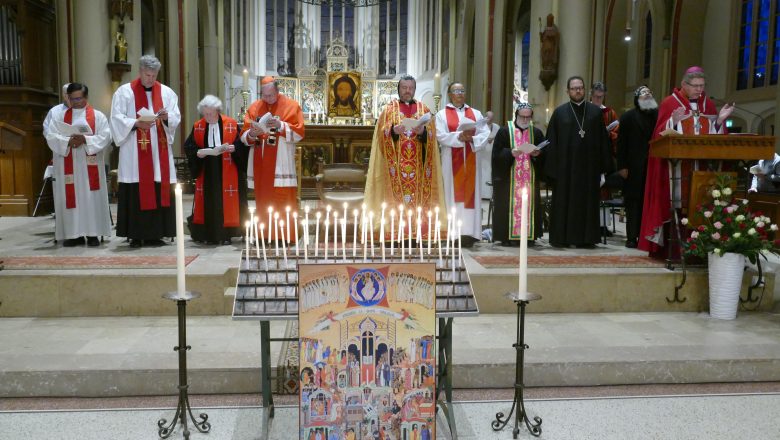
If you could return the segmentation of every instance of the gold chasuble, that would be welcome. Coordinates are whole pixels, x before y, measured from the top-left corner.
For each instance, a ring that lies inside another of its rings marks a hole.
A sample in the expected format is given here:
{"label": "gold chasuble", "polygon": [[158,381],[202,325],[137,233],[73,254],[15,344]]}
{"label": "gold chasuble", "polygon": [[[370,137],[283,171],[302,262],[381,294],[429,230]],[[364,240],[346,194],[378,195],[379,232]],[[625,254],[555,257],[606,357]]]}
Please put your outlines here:
{"label": "gold chasuble", "polygon": [[[378,119],[373,138],[366,186],[365,201],[368,210],[379,213],[383,202],[387,203],[388,209],[397,207],[402,203],[405,210],[411,209],[416,212],[417,206],[421,207],[424,213],[438,206],[442,212],[446,211],[442,189],[441,163],[436,139],[434,118],[425,124],[425,130],[419,135],[411,129],[406,129],[398,136],[393,131],[393,127],[400,124],[406,118],[418,119],[430,111],[422,102],[403,103],[395,99],[387,105]],[[427,230],[427,216],[422,214],[423,232]],[[386,240],[391,235],[386,227],[387,235]],[[446,225],[442,225],[442,230],[446,230]],[[427,232],[422,235],[427,239]]]}

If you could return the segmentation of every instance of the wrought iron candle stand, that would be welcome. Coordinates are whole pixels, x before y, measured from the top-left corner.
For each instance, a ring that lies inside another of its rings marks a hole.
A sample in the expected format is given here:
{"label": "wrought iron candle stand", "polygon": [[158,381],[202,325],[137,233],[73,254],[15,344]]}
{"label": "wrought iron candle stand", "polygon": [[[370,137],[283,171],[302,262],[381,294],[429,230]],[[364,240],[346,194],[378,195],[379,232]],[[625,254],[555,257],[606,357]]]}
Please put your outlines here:
{"label": "wrought iron candle stand", "polygon": [[496,431],[502,430],[508,423],[511,418],[512,414],[516,410],[514,421],[513,438],[517,440],[520,429],[519,426],[521,420],[523,421],[532,436],[540,436],[542,431],[541,427],[542,419],[538,416],[533,418],[533,423],[529,418],[523,401],[524,385],[523,372],[524,364],[524,352],[528,347],[524,342],[525,307],[530,302],[541,298],[539,294],[524,292],[511,292],[506,295],[517,304],[517,334],[516,343],[512,345],[516,350],[516,371],[514,399],[509,414],[505,416],[503,412],[497,412],[496,419],[491,424],[493,430]]}
{"label": "wrought iron candle stand", "polygon": [[163,439],[168,438],[174,431],[175,426],[180,422],[183,428],[184,439],[189,439],[190,435],[187,420],[189,416],[198,432],[205,433],[210,431],[211,425],[208,421],[208,415],[204,413],[199,414],[200,421],[197,421],[192,412],[188,397],[188,379],[186,351],[192,348],[186,342],[186,306],[188,301],[198,298],[201,294],[194,292],[186,291],[181,295],[176,291],[165,293],[162,298],[176,301],[178,310],[178,346],[174,347],[174,351],[178,351],[179,357],[179,397],[177,409],[170,423],[164,417],[158,421],[158,436]]}

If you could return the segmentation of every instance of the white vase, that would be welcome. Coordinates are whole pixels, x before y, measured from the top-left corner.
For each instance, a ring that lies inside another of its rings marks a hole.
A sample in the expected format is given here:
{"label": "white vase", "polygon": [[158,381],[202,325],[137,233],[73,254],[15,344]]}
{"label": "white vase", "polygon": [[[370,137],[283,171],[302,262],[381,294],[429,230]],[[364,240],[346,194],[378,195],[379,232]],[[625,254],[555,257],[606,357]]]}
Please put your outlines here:
{"label": "white vase", "polygon": [[738,304],[745,264],[745,256],[735,253],[726,253],[722,256],[712,253],[708,254],[709,277],[709,289],[710,315],[714,318],[731,320],[736,318]]}

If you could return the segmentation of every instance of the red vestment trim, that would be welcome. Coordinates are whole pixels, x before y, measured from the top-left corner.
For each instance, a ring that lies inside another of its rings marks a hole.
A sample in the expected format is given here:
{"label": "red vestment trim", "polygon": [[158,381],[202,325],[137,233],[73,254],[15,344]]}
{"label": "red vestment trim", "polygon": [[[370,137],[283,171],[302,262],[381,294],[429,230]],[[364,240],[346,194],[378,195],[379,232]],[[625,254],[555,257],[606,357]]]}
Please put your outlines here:
{"label": "red vestment trim", "polygon": [[[222,181],[223,227],[239,227],[239,220],[238,174],[236,165],[232,160],[231,153],[227,152],[221,154],[222,162]],[[205,219],[204,208],[204,195],[203,187],[205,170],[202,169],[196,180],[195,200],[193,214],[193,224],[204,224]],[[223,143],[232,144],[237,136],[237,122],[228,116],[220,115],[223,123],[221,137]],[[206,148],[205,136],[208,129],[208,124],[204,118],[194,123],[194,141],[199,148]]]}
{"label": "red vestment trim", "polygon": [[[473,151],[471,142],[465,142],[464,148],[451,148],[452,164],[452,171],[454,183],[454,202],[463,202],[466,209],[474,209],[475,205],[476,156]],[[447,107],[445,111],[449,132],[456,132],[459,124],[459,117],[456,109],[452,107]],[[465,108],[465,116],[471,120],[476,121],[475,115],[470,107]],[[468,131],[473,135],[475,130]]]}
{"label": "red vestment trim", "polygon": [[[65,193],[66,201],[66,208],[71,209],[76,208],[75,185],[72,150],[70,147],[64,159]],[[90,157],[94,158],[97,156],[87,154],[87,167],[89,186],[91,191],[95,191],[100,189],[100,184],[99,171],[97,165],[96,160],[91,160]],[[95,115],[93,106],[87,105],[85,117],[90,128],[93,134],[95,133]],[[72,125],[72,108],[69,108],[64,115],[64,123]]]}
{"label": "red vestment trim", "polygon": [[[138,160],[140,210],[157,210],[152,151],[150,147],[151,139],[150,130],[144,130],[140,128],[136,129]],[[160,198],[162,207],[170,207],[170,175],[167,138],[161,119],[155,119],[155,125],[157,132],[159,166],[160,166],[161,191]],[[131,88],[134,95],[136,112],[149,106],[145,89],[138,78],[131,82]],[[163,107],[161,92],[161,84],[156,81],[152,87],[152,110],[157,114]]]}

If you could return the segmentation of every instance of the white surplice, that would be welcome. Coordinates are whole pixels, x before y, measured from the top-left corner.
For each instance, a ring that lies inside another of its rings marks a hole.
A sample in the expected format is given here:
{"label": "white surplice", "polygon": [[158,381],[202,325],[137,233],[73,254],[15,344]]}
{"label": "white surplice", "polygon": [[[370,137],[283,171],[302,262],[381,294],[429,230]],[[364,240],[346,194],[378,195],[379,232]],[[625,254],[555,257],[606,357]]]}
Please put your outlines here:
{"label": "white surplice", "polygon": [[[488,145],[488,138],[490,134],[490,124],[484,124],[477,127],[476,133],[473,137],[471,144],[472,151],[476,153],[475,161],[476,167],[474,203],[475,209],[465,209],[462,202],[455,203],[454,196],[454,180],[452,166],[452,154],[465,154],[465,144],[457,139],[461,131],[450,132],[447,121],[446,108],[456,108],[451,104],[447,104],[447,106],[436,114],[436,136],[441,151],[442,173],[446,205],[449,213],[455,205],[458,219],[463,221],[461,234],[468,235],[480,240],[482,235],[481,206],[481,190],[483,178],[481,167],[482,155]],[[465,109],[470,107],[465,104],[462,108],[456,109],[459,119],[459,123],[466,119]],[[482,120],[483,116],[479,110],[472,108],[476,121]]]}
{"label": "white surplice", "polygon": [[[104,149],[111,141],[109,125],[105,115],[95,109],[95,134],[86,136],[86,143],[76,148],[68,148],[69,137],[58,132],[58,123],[62,123],[67,109],[63,104],[50,110],[44,134],[48,145],[52,151],[54,171],[53,193],[56,217],[55,222],[55,239],[60,240],[89,236],[111,236],[110,216],[104,161]],[[64,164],[65,158],[69,151],[72,155],[76,208],[66,209]],[[99,174],[100,190],[90,191],[87,167],[87,154],[95,154]],[[86,109],[72,109],[72,125],[87,125],[86,116]]]}
{"label": "white surplice", "polygon": [[[115,143],[119,148],[118,183],[139,183],[137,140],[136,130],[132,130],[137,118],[135,106],[135,98],[130,82],[119,87],[113,96],[110,121],[111,133]],[[167,125],[163,123],[169,148],[168,153],[170,176],[170,183],[175,184],[177,180],[173,157],[173,146],[176,130],[181,121],[181,116],[177,105],[178,97],[169,87],[161,84],[161,95],[164,107],[168,114]],[[151,128],[150,133],[155,182],[161,182],[160,171],[157,129]],[[151,90],[147,94],[148,109],[152,110]]]}

